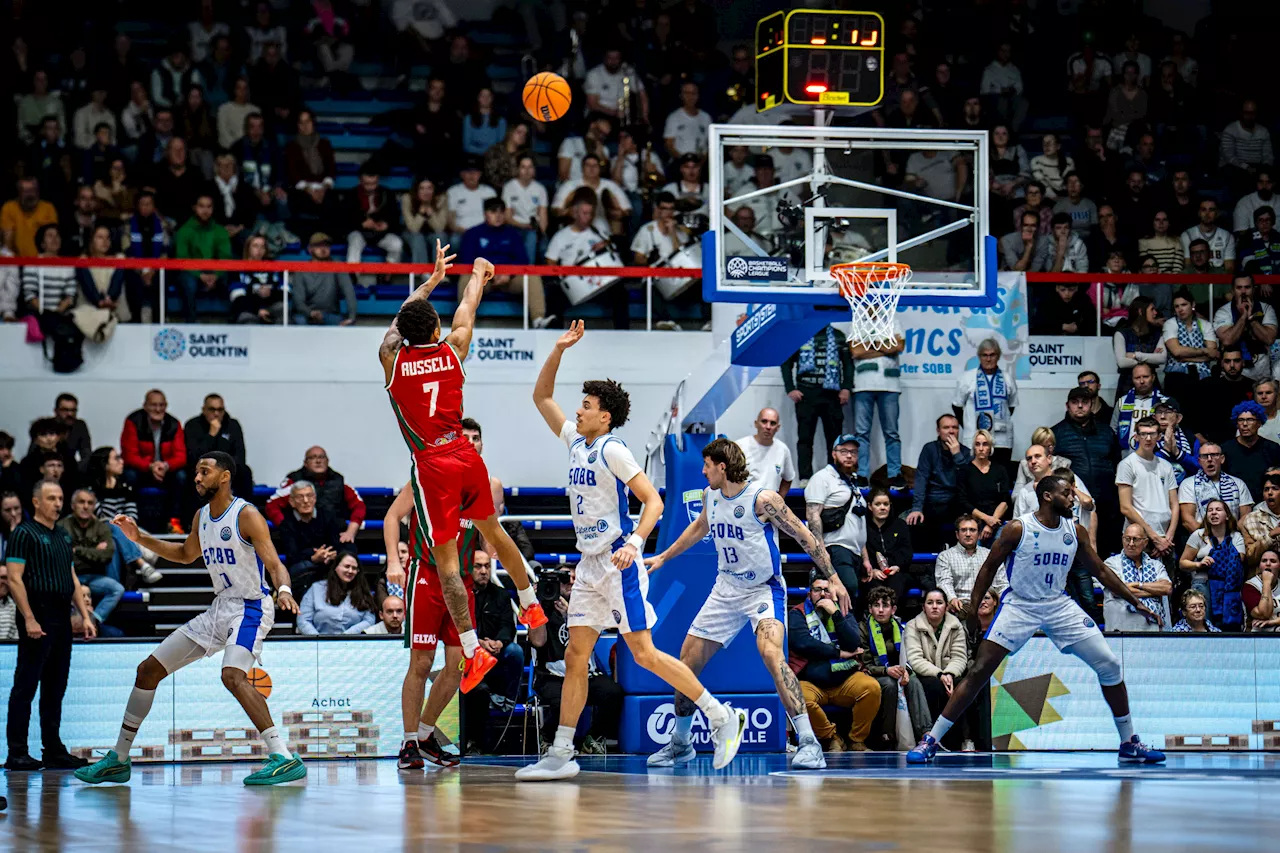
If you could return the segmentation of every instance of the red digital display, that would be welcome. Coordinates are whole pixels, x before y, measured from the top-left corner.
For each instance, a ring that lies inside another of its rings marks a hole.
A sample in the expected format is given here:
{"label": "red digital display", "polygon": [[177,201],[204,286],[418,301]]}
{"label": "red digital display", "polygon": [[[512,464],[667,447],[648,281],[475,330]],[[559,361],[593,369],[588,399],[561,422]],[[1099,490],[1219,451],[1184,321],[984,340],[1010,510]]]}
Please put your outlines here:
{"label": "red digital display", "polygon": [[879,103],[883,95],[884,66],[883,19],[874,12],[797,9],[787,12],[778,12],[759,20],[756,32],[756,58],[757,110],[764,111],[788,101],[795,104],[869,106]]}

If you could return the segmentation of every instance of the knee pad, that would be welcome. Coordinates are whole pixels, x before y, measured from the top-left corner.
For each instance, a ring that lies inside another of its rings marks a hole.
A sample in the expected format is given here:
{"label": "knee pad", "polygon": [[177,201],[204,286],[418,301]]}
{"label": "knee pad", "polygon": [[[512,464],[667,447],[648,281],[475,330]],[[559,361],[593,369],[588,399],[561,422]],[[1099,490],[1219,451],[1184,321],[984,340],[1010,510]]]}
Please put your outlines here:
{"label": "knee pad", "polygon": [[1104,638],[1100,635],[1077,644],[1070,651],[1094,670],[1102,687],[1119,685],[1123,680],[1121,663]]}

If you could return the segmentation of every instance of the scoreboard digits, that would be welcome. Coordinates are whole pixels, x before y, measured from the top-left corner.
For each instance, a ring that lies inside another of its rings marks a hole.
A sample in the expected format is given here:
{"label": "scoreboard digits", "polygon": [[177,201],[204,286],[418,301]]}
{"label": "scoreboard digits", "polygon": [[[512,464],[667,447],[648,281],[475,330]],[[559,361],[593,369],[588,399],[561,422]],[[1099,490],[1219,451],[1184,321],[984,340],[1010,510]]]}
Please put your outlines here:
{"label": "scoreboard digits", "polygon": [[765,111],[786,102],[815,105],[875,106],[883,96],[884,63],[883,20],[878,13],[857,11],[848,12],[800,9],[776,13],[760,20],[757,25],[756,53],[757,111]]}

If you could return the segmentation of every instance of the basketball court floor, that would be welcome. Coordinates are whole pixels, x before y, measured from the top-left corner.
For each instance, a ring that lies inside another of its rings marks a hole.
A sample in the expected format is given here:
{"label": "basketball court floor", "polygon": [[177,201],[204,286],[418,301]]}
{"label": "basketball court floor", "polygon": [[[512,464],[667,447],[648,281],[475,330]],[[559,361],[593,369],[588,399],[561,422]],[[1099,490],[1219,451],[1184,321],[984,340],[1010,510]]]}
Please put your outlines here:
{"label": "basketball court floor", "polygon": [[830,757],[827,771],[791,772],[783,755],[743,755],[726,771],[714,772],[707,756],[680,770],[647,771],[642,757],[581,758],[584,770],[574,782],[516,785],[511,777],[518,760],[471,758],[459,769],[399,774],[393,760],[314,762],[306,782],[266,789],[246,789],[240,781],[252,768],[245,763],[138,766],[129,786],[84,787],[66,773],[8,774],[9,811],[0,814],[0,849],[90,851],[432,850],[437,851],[748,851],[965,851],[1162,851],[1255,851],[1271,849],[1280,832],[1280,756],[1256,754],[1173,754],[1165,767],[1120,767],[1111,756],[1097,753],[945,755],[931,768],[906,768],[900,754],[844,754]]}

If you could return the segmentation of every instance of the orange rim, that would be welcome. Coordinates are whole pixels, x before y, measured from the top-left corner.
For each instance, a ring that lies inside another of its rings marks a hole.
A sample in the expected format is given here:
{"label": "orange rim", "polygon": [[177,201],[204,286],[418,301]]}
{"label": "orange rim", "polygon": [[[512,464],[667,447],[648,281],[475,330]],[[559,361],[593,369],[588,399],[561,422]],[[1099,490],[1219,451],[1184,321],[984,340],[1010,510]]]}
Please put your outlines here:
{"label": "orange rim", "polygon": [[901,276],[910,271],[909,265],[902,263],[878,262],[859,262],[855,261],[833,265],[830,269],[830,273],[839,280],[846,275],[851,276],[857,274],[867,283],[879,283],[896,280]]}

